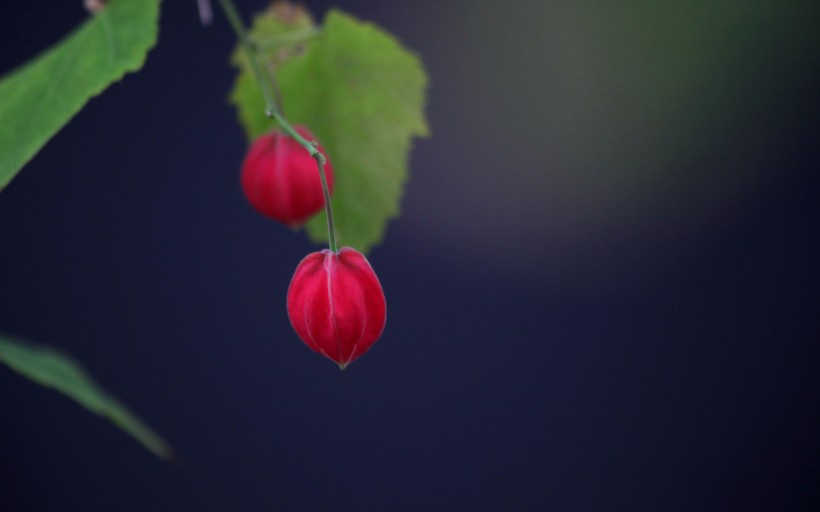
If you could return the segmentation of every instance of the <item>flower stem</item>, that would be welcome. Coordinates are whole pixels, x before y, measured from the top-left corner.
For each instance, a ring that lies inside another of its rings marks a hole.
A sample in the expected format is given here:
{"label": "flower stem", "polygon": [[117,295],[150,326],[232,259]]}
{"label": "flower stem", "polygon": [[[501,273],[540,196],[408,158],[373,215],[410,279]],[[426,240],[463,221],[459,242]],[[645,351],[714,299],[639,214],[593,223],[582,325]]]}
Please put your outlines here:
{"label": "flower stem", "polygon": [[276,96],[276,88],[269,73],[263,73],[258,60],[257,47],[251,39],[234,5],[232,0],[219,0],[219,3],[245,52],[255,79],[261,90],[266,106],[266,116],[274,118],[285,132],[307,150],[311,157],[316,161],[321,180],[323,192],[328,228],[328,238],[330,250],[334,253],[338,252],[329,188],[327,182],[324,167],[326,160],[324,156],[318,149],[316,144],[306,139],[296,131],[290,123],[286,120],[277,107]]}
{"label": "flower stem", "polygon": [[281,92],[277,81],[275,72],[271,63],[267,63],[268,65],[264,67],[265,73],[266,71],[266,76],[272,87],[273,92],[274,96],[274,103],[278,112],[284,117],[285,113],[283,103]]}

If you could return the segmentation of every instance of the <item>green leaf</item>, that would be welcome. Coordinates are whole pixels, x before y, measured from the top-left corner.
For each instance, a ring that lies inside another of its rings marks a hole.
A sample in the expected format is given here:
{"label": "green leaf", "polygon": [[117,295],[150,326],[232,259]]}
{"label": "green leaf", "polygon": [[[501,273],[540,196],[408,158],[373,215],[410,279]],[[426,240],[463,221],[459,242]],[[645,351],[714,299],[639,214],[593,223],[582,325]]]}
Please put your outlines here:
{"label": "green leaf", "polygon": [[[268,51],[266,56],[275,68],[283,99],[285,115],[292,124],[304,124],[311,130],[328,153],[335,175],[333,206],[339,243],[365,252],[381,241],[388,221],[398,215],[403,186],[408,177],[408,158],[413,137],[429,135],[424,113],[427,78],[419,58],[403,47],[393,36],[371,23],[365,23],[337,10],[331,10],[325,18],[320,34],[301,43],[285,45]],[[236,54],[233,60],[241,69],[230,98],[236,107],[247,136],[251,139],[273,128],[272,122],[265,117],[265,106],[260,92],[243,59]],[[294,39],[285,37],[306,29],[305,15],[284,20],[273,10],[256,17],[251,36],[264,49],[275,45],[271,41]],[[315,242],[327,240],[325,217],[322,211],[307,224],[307,232]]]}
{"label": "green leaf", "polygon": [[162,459],[173,460],[173,452],[169,445],[122,404],[99,387],[76,362],[67,356],[55,350],[31,345],[22,341],[0,336],[0,360],[12,369],[45,387],[52,388],[74,400],[88,410],[108,419],[137,440],[146,448]]}
{"label": "green leaf", "polygon": [[127,72],[136,71],[142,67],[149,49],[155,44],[158,28],[159,0],[111,0],[106,7],[78,27],[74,32],[41,55],[0,79],[0,191],[4,188],[28,161],[94,96],[99,94],[109,85],[118,80]]}

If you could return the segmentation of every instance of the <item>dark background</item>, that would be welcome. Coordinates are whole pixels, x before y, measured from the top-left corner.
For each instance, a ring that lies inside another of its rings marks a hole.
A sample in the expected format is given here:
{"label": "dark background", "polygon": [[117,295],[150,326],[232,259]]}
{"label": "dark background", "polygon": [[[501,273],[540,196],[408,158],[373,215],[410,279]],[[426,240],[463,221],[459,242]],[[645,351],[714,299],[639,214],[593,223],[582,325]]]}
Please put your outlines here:
{"label": "dark background", "polygon": [[[226,99],[234,74],[226,63],[235,40],[219,12],[211,28],[200,26],[194,0],[163,3],[159,43],[142,71],[111,87],[70,122],[0,195],[0,331],[61,348],[79,359],[96,378],[166,437],[179,453],[180,463],[164,464],[114,427],[59,395],[0,367],[0,511],[513,510],[820,510],[819,254],[820,86],[818,3],[806,1],[604,3],[339,1],[337,6],[389,29],[423,57],[431,77],[428,113],[434,137],[415,144],[401,218],[391,222],[385,241],[368,255],[388,296],[388,326],[380,343],[345,372],[307,349],[292,332],[285,311],[285,292],[296,263],[313,248],[305,238],[255,214],[240,193],[237,177],[246,142]],[[86,15],[77,2],[4,2],[0,14],[0,74],[8,71],[67,34]],[[261,0],[239,1],[245,19],[266,4]],[[318,15],[331,4],[310,2]]]}

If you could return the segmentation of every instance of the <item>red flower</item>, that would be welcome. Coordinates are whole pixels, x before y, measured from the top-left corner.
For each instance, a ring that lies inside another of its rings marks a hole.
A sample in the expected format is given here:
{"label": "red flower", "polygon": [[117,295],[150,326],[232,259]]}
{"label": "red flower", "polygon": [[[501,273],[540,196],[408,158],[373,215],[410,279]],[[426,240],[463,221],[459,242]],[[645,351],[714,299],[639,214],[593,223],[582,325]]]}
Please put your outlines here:
{"label": "red flower", "polygon": [[353,248],[343,248],[337,253],[327,250],[311,253],[302,260],[296,269],[289,288],[287,301],[288,315],[292,326],[302,341],[315,351],[336,362],[342,369],[365,353],[381,337],[386,321],[386,302],[379,280],[365,257]]}
{"label": "red flower", "polygon": [[[256,139],[251,146],[245,159],[241,173],[241,185],[246,198],[255,209],[264,215],[292,227],[298,227],[324,207],[324,201],[320,176],[316,162],[296,140],[279,131],[275,130]],[[324,167],[329,190],[333,190],[333,171],[329,161]],[[304,127],[298,126],[294,129],[308,140],[314,140],[313,135]],[[320,152],[327,158],[325,152],[319,147]]]}

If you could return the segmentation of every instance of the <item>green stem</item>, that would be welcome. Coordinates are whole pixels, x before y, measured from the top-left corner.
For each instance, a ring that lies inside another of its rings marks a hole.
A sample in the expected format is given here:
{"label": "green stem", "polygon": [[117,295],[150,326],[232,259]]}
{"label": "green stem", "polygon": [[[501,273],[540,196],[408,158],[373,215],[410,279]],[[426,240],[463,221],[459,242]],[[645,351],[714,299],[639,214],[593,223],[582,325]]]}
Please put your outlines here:
{"label": "green stem", "polygon": [[264,67],[266,74],[267,79],[270,83],[272,87],[274,98],[274,103],[278,112],[284,117],[284,109],[281,91],[278,85],[276,78],[276,74],[271,63],[268,63],[268,65]]}
{"label": "green stem", "polygon": [[316,161],[320,176],[322,185],[328,228],[328,238],[330,250],[334,252],[338,252],[329,188],[327,182],[324,167],[326,159],[314,143],[309,141],[297,132],[281,113],[276,104],[276,89],[269,74],[263,73],[258,61],[257,48],[251,39],[234,5],[232,0],[218,0],[248,58],[252,72],[262,92],[266,106],[266,115],[275,119],[285,132],[307,150],[311,157]]}

